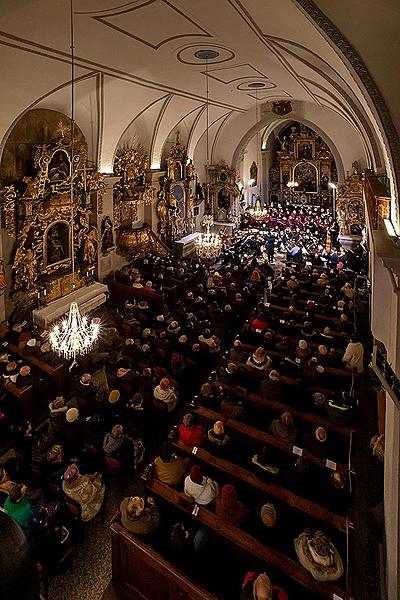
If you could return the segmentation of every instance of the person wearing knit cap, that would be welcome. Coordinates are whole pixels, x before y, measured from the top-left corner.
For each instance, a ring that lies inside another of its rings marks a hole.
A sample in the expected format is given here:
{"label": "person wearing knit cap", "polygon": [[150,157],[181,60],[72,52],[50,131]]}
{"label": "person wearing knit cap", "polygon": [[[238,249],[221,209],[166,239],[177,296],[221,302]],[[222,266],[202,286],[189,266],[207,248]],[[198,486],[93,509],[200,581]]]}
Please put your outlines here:
{"label": "person wearing knit cap", "polygon": [[277,520],[277,515],[275,507],[272,503],[265,503],[262,507],[260,513],[261,521],[266,527],[271,528],[276,524]]}
{"label": "person wearing knit cap", "polygon": [[160,380],[160,382],[154,389],[153,393],[155,404],[157,409],[170,413],[175,409],[178,400],[178,396],[174,388],[170,383],[170,381],[168,378],[164,378]]}
{"label": "person wearing knit cap", "polygon": [[201,469],[197,464],[191,467],[189,475],[185,477],[184,486],[184,493],[192,497],[195,503],[203,506],[207,506],[215,500],[218,494],[219,488],[217,483],[210,478],[203,476]]}
{"label": "person wearing knit cap", "polygon": [[194,418],[193,414],[189,413],[184,416],[182,422],[179,426],[179,440],[186,445],[191,447],[193,446],[200,447],[204,445],[205,439],[205,433],[204,429],[201,424],[196,424]]}
{"label": "person wearing knit cap", "polygon": [[230,439],[229,435],[224,431],[224,425],[222,421],[216,421],[213,426],[213,427],[209,429],[207,434],[208,442],[208,446],[211,452],[215,454],[223,454],[225,451]]}
{"label": "person wearing knit cap", "polygon": [[125,498],[120,505],[121,525],[130,532],[140,536],[147,536],[155,532],[160,525],[161,519],[153,498],[148,496],[146,503],[142,497],[135,496]]}
{"label": "person wearing knit cap", "polygon": [[185,471],[186,462],[181,457],[176,455],[173,451],[172,445],[167,442],[162,445],[159,456],[155,458],[154,462],[156,477],[162,482],[171,486],[176,486],[182,482]]}
{"label": "person wearing knit cap", "polygon": [[66,419],[68,423],[73,423],[78,420],[79,416],[79,411],[77,408],[73,407],[71,408],[69,408],[66,412]]}
{"label": "person wearing knit cap", "polygon": [[234,486],[230,484],[226,484],[221,489],[216,500],[216,504],[215,511],[217,516],[223,520],[237,527],[241,527],[245,522],[247,517],[248,511],[242,502],[237,499],[237,492]]}
{"label": "person wearing knit cap", "polygon": [[288,443],[293,444],[296,439],[297,435],[297,430],[294,423],[293,418],[290,412],[286,412],[281,415],[279,419],[273,420],[270,426],[269,431],[277,438]]}

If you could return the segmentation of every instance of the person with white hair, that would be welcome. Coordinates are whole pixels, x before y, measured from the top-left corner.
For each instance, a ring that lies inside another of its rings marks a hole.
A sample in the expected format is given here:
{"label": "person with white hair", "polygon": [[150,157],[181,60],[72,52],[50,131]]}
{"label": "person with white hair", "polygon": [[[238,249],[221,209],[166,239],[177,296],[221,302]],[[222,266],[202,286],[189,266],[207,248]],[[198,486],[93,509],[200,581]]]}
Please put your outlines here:
{"label": "person with white hair", "polygon": [[148,497],[146,502],[142,497],[136,496],[131,497],[126,497],[122,502],[120,506],[120,513],[121,525],[133,534],[146,536],[154,532],[160,526],[160,516],[154,501],[153,497]]}

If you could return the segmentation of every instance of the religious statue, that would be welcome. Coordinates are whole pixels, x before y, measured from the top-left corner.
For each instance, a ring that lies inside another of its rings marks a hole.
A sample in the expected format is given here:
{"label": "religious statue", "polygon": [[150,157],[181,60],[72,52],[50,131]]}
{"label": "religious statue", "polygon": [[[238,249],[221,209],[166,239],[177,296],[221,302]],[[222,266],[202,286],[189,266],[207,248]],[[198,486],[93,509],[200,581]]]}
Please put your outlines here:
{"label": "religious statue", "polygon": [[92,264],[95,262],[97,254],[98,232],[96,227],[92,227],[88,233],[84,241],[83,254],[83,262],[88,264]]}
{"label": "religious statue", "polygon": [[52,183],[57,183],[65,180],[69,176],[70,170],[70,165],[68,164],[66,155],[64,151],[60,151],[54,155],[49,166],[48,175],[49,181]]}
{"label": "religious statue", "polygon": [[250,168],[250,179],[252,182],[252,186],[256,186],[257,185],[257,181],[258,169],[256,164],[255,161],[253,161]]}
{"label": "religious statue", "polygon": [[101,234],[102,246],[102,251],[103,255],[107,255],[115,246],[113,236],[113,227],[112,222],[110,216],[106,215],[103,219],[101,227],[102,235]]}
{"label": "religious statue", "polygon": [[50,264],[56,263],[61,261],[67,257],[62,241],[59,238],[59,232],[57,227],[53,227],[51,232],[48,237],[48,259],[47,263]]}
{"label": "religious statue", "polygon": [[32,248],[27,251],[25,256],[24,271],[25,281],[27,289],[31,289],[36,281],[37,275],[37,264],[34,250]]}

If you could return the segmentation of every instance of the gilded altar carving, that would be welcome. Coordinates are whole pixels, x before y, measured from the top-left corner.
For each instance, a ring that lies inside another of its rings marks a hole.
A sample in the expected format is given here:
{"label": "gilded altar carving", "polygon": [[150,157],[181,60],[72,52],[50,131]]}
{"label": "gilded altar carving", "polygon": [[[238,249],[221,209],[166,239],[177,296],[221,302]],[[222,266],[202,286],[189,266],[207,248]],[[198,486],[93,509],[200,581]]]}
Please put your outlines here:
{"label": "gilded altar carving", "polygon": [[5,188],[4,197],[4,201],[3,205],[5,220],[5,225],[7,233],[10,237],[15,237],[16,231],[16,222],[15,205],[17,194],[14,185],[10,185]]}
{"label": "gilded altar carving", "polygon": [[365,213],[364,209],[362,175],[358,164],[356,160],[352,165],[352,170],[351,174],[347,173],[344,185],[340,186],[337,193],[336,210],[341,235],[360,235],[355,233],[361,227],[365,226]]}
{"label": "gilded altar carving", "polygon": [[160,179],[160,190],[157,195],[158,200],[156,206],[158,221],[158,232],[165,243],[172,247],[175,240],[180,239],[194,230],[193,206],[193,192],[192,187],[196,180],[195,169],[192,161],[188,157],[187,148],[179,142],[179,132],[177,132],[176,139],[166,158],[167,170],[167,176]]}
{"label": "gilded altar carving", "polygon": [[327,145],[318,134],[308,127],[301,123],[296,123],[285,128],[277,138],[278,146],[275,163],[270,170],[270,194],[281,201],[295,204],[316,202],[326,204],[331,200],[332,192],[329,187],[328,183],[336,180],[336,168],[333,156]]}
{"label": "gilded altar carving", "polygon": [[[138,219],[138,209],[139,205],[143,205],[152,204],[155,198],[155,190],[147,180],[149,168],[149,157],[142,146],[139,145],[135,147],[122,148],[117,154],[114,163],[114,174],[121,179],[115,183],[113,192],[114,212],[114,225],[117,230],[117,238],[120,234],[120,229],[124,231],[133,229],[133,225]],[[117,243],[119,248],[124,247]]]}
{"label": "gilded altar carving", "polygon": [[[98,240],[97,228],[90,224],[90,216],[93,212],[90,202],[92,193],[96,192],[100,200],[105,189],[104,179],[102,175],[89,170],[87,166],[87,149],[85,143],[71,138],[74,129],[71,124],[60,121],[57,128],[57,135],[53,142],[39,145],[35,149],[34,164],[37,171],[34,175],[21,179],[25,186],[17,200],[17,195],[13,189],[6,190],[4,207],[7,232],[15,231],[15,214],[11,202],[18,202],[20,216],[18,236],[12,264],[13,278],[13,291],[27,292],[36,288],[40,297],[40,290],[47,289],[48,282],[71,272],[73,251],[78,273],[81,265],[94,264],[97,258]],[[65,287],[59,286],[53,295],[59,297],[65,292]],[[47,293],[46,302],[51,299]],[[14,214],[14,225],[11,219]]]}
{"label": "gilded altar carving", "polygon": [[238,206],[238,199],[240,192],[237,182],[238,179],[236,170],[229,168],[223,161],[215,165],[211,165],[207,167],[209,185],[208,204],[212,211],[213,215],[215,221],[224,222],[233,222],[240,209]]}

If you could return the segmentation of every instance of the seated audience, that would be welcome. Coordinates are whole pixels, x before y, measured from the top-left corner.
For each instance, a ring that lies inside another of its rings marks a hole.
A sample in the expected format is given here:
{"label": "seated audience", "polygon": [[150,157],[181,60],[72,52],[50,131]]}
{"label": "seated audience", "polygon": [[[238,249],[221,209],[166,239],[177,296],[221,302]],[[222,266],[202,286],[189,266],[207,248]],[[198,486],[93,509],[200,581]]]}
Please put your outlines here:
{"label": "seated audience", "polygon": [[120,505],[121,520],[121,524],[130,532],[140,536],[148,536],[157,530],[160,524],[160,516],[154,501],[153,497],[148,497],[146,503],[143,497],[135,496],[125,498]]}
{"label": "seated audience", "polygon": [[237,498],[237,493],[235,488],[230,484],[226,484],[221,489],[216,501],[216,512],[217,516],[233,525],[240,527],[244,524],[248,512],[245,506]]}
{"label": "seated audience", "polygon": [[207,506],[214,502],[218,493],[218,484],[210,478],[203,476],[200,466],[195,465],[191,467],[189,475],[185,477],[184,486],[184,493],[192,497],[195,503],[203,506]]}
{"label": "seated audience", "polygon": [[182,481],[185,470],[185,462],[181,457],[176,455],[173,451],[171,444],[165,443],[161,446],[160,454],[154,461],[156,476],[161,482],[171,486],[176,486]]}
{"label": "seated audience", "polygon": [[31,505],[30,501],[27,497],[27,487],[23,484],[16,484],[10,489],[9,494],[4,504],[4,509],[22,528],[27,528],[30,522],[32,515]]}
{"label": "seated audience", "polygon": [[104,499],[105,487],[102,483],[102,478],[100,473],[89,474],[81,475],[76,464],[72,463],[67,469],[64,474],[62,488],[65,495],[79,505],[80,509],[80,516],[83,521],[88,521],[94,518],[101,508]]}
{"label": "seated audience", "polygon": [[188,413],[183,417],[183,421],[179,426],[179,438],[182,442],[188,446],[194,446],[201,447],[204,443],[205,434],[204,429],[201,424],[196,424],[193,414]]}

